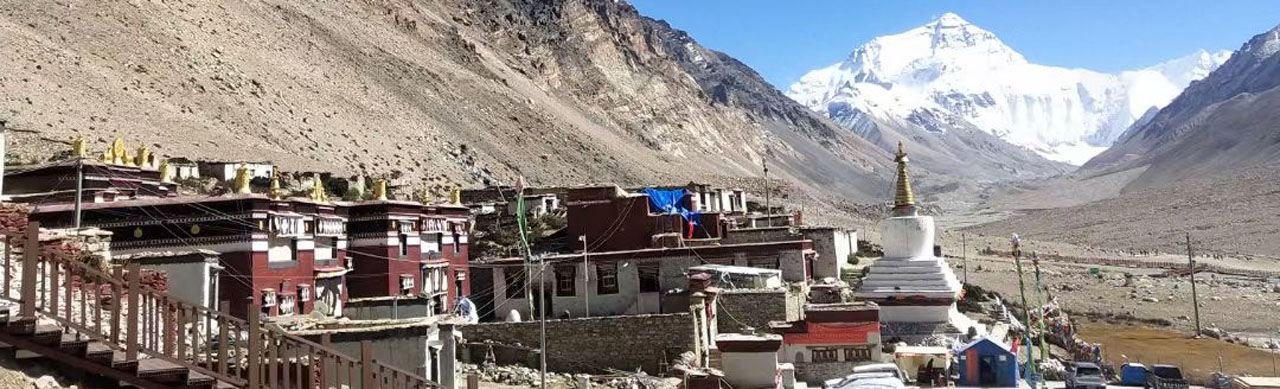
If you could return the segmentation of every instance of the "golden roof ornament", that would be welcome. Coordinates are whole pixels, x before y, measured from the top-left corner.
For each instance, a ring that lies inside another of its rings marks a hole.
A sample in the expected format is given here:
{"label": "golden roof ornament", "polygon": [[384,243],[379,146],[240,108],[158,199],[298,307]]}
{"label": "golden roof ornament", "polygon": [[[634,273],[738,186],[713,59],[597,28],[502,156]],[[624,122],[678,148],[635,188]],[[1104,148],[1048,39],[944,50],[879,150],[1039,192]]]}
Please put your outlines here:
{"label": "golden roof ornament", "polygon": [[88,156],[88,150],[86,142],[82,135],[77,134],[72,143],[72,153],[74,157],[79,158],[84,158]]}
{"label": "golden roof ornament", "polygon": [[385,179],[381,178],[374,179],[373,192],[373,196],[374,200],[388,200],[387,189],[387,184]]}
{"label": "golden roof ornament", "polygon": [[100,156],[99,158],[101,162],[106,163],[110,163],[112,158],[111,159],[111,154],[109,150],[108,151],[104,151]]}
{"label": "golden roof ornament", "polygon": [[456,185],[452,188],[451,195],[451,204],[456,205],[462,205],[461,198],[461,185]]}
{"label": "golden roof ornament", "polygon": [[311,200],[319,202],[329,202],[329,197],[325,191],[324,187],[323,182],[319,173],[314,174],[313,186],[312,191],[309,197]]}
{"label": "golden roof ornament", "polygon": [[916,216],[916,211],[914,201],[914,197],[909,178],[907,168],[908,159],[902,142],[899,142],[897,151],[895,155],[895,162],[897,162],[897,170],[895,186],[894,206],[892,213],[893,216]]}
{"label": "golden roof ornament", "polygon": [[284,194],[281,188],[278,172],[274,172],[270,181],[268,193],[269,198],[278,200],[284,198]]}
{"label": "golden roof ornament", "polygon": [[233,188],[235,193],[240,194],[247,194],[251,193],[250,186],[250,179],[248,167],[245,163],[241,162],[239,166],[236,170],[236,174],[234,180],[234,184]]}
{"label": "golden roof ornament", "polygon": [[168,159],[165,159],[160,162],[159,167],[160,178],[162,183],[173,183],[174,174],[172,164],[171,166]]}
{"label": "golden roof ornament", "polygon": [[148,146],[144,145],[138,148],[134,158],[134,162],[137,166],[142,167],[150,167],[151,153]]}
{"label": "golden roof ornament", "polygon": [[125,164],[127,157],[127,150],[123,140],[119,138],[115,138],[111,145],[109,150],[112,164],[121,165]]}
{"label": "golden roof ornament", "polygon": [[418,193],[419,201],[424,205],[430,205],[430,194],[428,187],[424,182],[420,188]]}

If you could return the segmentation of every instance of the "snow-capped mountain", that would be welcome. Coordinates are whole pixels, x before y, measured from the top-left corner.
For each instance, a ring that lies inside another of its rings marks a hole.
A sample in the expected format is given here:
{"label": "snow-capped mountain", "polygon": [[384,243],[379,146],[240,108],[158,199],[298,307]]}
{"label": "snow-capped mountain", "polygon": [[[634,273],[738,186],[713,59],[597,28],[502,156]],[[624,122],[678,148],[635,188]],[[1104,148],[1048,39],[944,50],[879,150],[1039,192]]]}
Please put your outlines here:
{"label": "snow-capped mountain", "polygon": [[789,88],[788,97],[856,131],[866,120],[863,114],[890,121],[906,121],[934,132],[944,132],[958,121],[965,121],[1008,142],[1029,148],[1049,159],[1079,165],[1106,148],[1133,122],[1168,103],[1192,81],[1202,78],[1226,60],[1232,53],[1202,51],[1147,68],[1114,74],[1033,64],[994,35],[949,12],[927,24],[896,35],[878,37],[857,48],[845,61],[810,72]]}

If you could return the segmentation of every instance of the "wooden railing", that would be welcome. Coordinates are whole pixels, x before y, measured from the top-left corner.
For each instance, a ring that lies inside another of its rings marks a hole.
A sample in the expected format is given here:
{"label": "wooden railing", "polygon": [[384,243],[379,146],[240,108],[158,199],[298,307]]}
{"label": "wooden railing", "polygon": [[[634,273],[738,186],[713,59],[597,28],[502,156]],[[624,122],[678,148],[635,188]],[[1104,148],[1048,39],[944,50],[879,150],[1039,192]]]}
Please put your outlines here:
{"label": "wooden railing", "polygon": [[[126,362],[146,358],[162,359],[241,388],[433,388],[437,384],[420,376],[376,362],[368,341],[362,343],[360,358],[347,356],[325,345],[315,343],[262,324],[260,317],[261,307],[251,302],[246,320],[229,315],[229,304],[223,301],[216,311],[185,301],[141,282],[141,267],[136,263],[127,264],[127,270],[116,267],[111,274],[76,259],[42,257],[39,253],[38,223],[32,222],[25,237],[5,236],[6,246],[0,276],[0,298],[20,303],[19,320],[33,320],[40,315],[61,325],[66,332],[96,340],[124,353]],[[10,247],[15,238],[25,240],[18,288],[13,288],[13,277],[19,268],[12,258]]]}

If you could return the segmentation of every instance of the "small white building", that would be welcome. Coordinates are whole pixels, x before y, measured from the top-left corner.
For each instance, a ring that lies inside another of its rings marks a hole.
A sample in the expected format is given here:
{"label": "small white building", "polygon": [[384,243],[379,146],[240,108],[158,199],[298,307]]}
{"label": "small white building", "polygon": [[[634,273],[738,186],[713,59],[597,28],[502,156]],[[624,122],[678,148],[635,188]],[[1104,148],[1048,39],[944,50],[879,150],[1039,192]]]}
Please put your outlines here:
{"label": "small white building", "polygon": [[219,264],[220,253],[202,248],[186,251],[147,251],[114,255],[111,260],[118,265],[124,266],[133,263],[138,263],[142,269],[162,272],[166,274],[169,288],[168,293],[185,301],[193,303],[212,310],[218,310],[219,294],[219,276],[223,268]]}
{"label": "small white building", "polygon": [[[539,194],[524,195],[525,203],[525,209],[529,216],[537,218],[560,209],[561,205],[560,201],[556,194],[552,193],[543,193]],[[517,202],[511,201],[506,203],[506,213],[509,215],[517,215]]]}
{"label": "small white building", "polygon": [[205,177],[212,177],[224,181],[229,181],[234,180],[238,168],[243,163],[248,170],[250,178],[264,178],[269,179],[272,175],[274,171],[274,167],[272,163],[268,161],[251,162],[229,161],[197,161],[198,169],[198,174]]}
{"label": "small white building", "polygon": [[817,253],[812,270],[814,279],[831,278],[839,280],[841,275],[840,270],[842,264],[846,263],[849,256],[857,251],[857,230],[833,227],[800,227],[799,229],[806,239],[813,241],[813,248]]}
{"label": "small white building", "polygon": [[722,333],[715,337],[716,346],[720,353],[721,369],[724,373],[726,381],[736,389],[752,389],[775,388],[779,386],[777,380],[780,367],[778,356],[781,350],[783,336],[775,334],[756,335],[752,334]]}

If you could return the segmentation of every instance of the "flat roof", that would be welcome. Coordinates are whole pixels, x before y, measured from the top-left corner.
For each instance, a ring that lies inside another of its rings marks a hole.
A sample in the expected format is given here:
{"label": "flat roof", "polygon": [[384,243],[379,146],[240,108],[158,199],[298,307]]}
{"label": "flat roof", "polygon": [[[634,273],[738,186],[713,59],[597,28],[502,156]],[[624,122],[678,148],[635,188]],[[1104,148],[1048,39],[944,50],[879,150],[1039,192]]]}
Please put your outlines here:
{"label": "flat roof", "polygon": [[[696,246],[692,246],[668,248],[653,248],[599,252],[590,252],[589,256],[594,259],[604,257],[630,255],[635,258],[643,255],[656,256],[661,256],[660,254],[687,252],[691,251],[695,252],[700,251],[741,249],[759,247],[795,245],[813,242],[807,238],[798,240],[778,241]],[[489,264],[516,263],[523,263],[523,257],[497,258],[472,260],[472,263]],[[540,258],[544,261],[567,259],[580,259],[583,255],[579,252],[569,253],[545,255]]]}
{"label": "flat roof", "polygon": [[713,264],[705,264],[702,265],[690,267],[689,270],[694,271],[711,271],[729,273],[758,275],[773,274],[781,274],[781,270],[773,269],[751,267]]}

